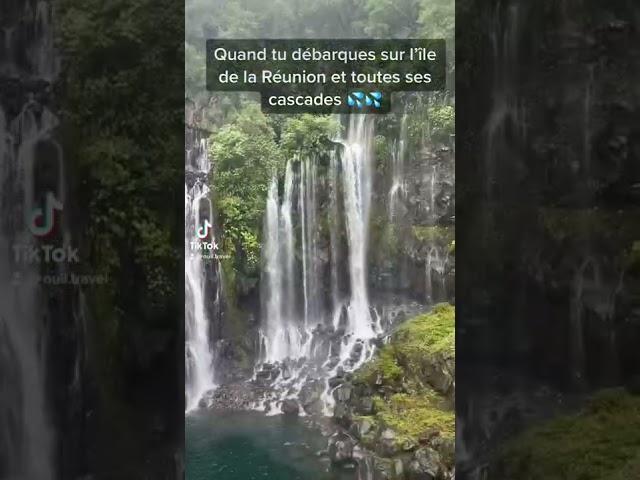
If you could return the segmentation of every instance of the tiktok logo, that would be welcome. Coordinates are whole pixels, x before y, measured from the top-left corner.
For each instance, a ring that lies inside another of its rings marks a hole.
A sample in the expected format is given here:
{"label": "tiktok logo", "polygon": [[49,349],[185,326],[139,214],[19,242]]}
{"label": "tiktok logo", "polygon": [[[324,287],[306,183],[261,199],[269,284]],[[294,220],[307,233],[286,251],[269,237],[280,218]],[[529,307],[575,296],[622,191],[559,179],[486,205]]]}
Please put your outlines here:
{"label": "tiktok logo", "polygon": [[207,218],[206,220],[205,218],[203,225],[197,226],[196,227],[196,233],[198,238],[201,239],[205,239],[209,237],[210,229],[211,231],[212,225]]}
{"label": "tiktok logo", "polygon": [[45,204],[43,208],[37,207],[31,210],[27,220],[29,229],[34,236],[40,237],[44,237],[50,234],[53,230],[55,226],[55,212],[64,210],[61,202],[57,200],[52,192],[47,192],[45,200]]}
{"label": "tiktok logo", "polygon": [[205,219],[201,225],[196,225],[195,232],[199,240],[194,240],[189,242],[191,251],[192,251],[191,256],[195,256],[195,252],[199,252],[203,253],[202,258],[221,258],[217,254],[220,248],[213,237],[212,230],[212,225],[209,220]]}

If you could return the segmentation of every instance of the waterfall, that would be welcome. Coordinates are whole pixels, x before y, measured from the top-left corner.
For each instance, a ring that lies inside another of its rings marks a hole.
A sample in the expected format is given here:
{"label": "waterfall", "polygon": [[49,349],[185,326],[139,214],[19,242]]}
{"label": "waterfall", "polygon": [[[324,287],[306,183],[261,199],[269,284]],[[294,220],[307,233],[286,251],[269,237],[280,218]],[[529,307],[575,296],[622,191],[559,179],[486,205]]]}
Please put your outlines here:
{"label": "waterfall", "polygon": [[[60,61],[54,42],[54,12],[52,2],[41,0],[37,2],[18,2],[22,9],[4,8],[0,55],[0,80],[8,79],[17,87],[8,107],[0,100],[0,402],[0,478],[27,480],[52,480],[55,472],[55,441],[47,389],[49,333],[45,307],[46,295],[53,293],[43,286],[42,276],[45,272],[54,276],[64,272],[65,266],[44,261],[27,253],[41,253],[41,248],[68,247],[70,234],[65,230],[60,216],[65,200],[64,168],[62,150],[54,135],[59,119],[45,106],[50,98],[51,83],[58,74]],[[18,55],[19,48],[25,48],[26,56]]]}
{"label": "waterfall", "polygon": [[406,188],[404,180],[404,167],[407,138],[407,122],[408,116],[406,112],[402,116],[400,126],[400,134],[398,140],[394,140],[391,155],[391,186],[389,192],[388,208],[390,221],[394,221],[397,216],[400,203],[403,198],[406,194]]}
{"label": "waterfall", "polygon": [[49,418],[46,391],[47,331],[41,306],[40,262],[31,262],[17,252],[39,248],[41,240],[37,240],[28,230],[27,219],[44,197],[45,202],[53,196],[53,192],[43,193],[41,188],[52,188],[60,201],[63,193],[62,159],[58,156],[55,172],[58,182],[50,186],[36,184],[36,178],[44,159],[37,154],[37,149],[46,144],[57,150],[58,146],[51,138],[51,132],[57,123],[55,116],[44,107],[38,115],[40,107],[34,101],[25,105],[21,113],[11,123],[0,106],[0,161],[2,168],[0,175],[0,209],[2,213],[0,224],[0,247],[2,267],[0,271],[0,419],[0,477],[5,478],[18,478],[26,480],[47,480],[53,478],[53,433]]}
{"label": "waterfall", "polygon": [[369,306],[367,287],[367,254],[369,226],[369,209],[371,198],[371,173],[373,134],[373,123],[362,115],[352,115],[351,121],[342,159],[342,165],[345,213],[349,251],[349,273],[351,285],[351,296],[347,311],[349,318],[347,333],[359,339],[370,339],[375,337]]}
{"label": "waterfall", "polygon": [[339,264],[341,257],[341,250],[339,240],[339,226],[341,219],[339,213],[338,203],[339,199],[339,186],[338,157],[335,151],[330,152],[329,179],[329,191],[330,199],[328,220],[330,233],[330,257],[331,293],[332,307],[334,314],[332,324],[335,330],[338,328],[339,314],[341,307],[341,287],[339,273]]}
{"label": "waterfall", "polygon": [[[278,365],[280,374],[274,383],[275,399],[296,398],[307,382],[325,381],[339,369],[354,370],[371,357],[374,349],[372,340],[381,333],[379,319],[371,316],[367,285],[367,256],[369,229],[369,206],[371,199],[371,173],[373,149],[373,120],[364,115],[354,115],[351,119],[347,138],[340,142],[343,148],[328,154],[327,182],[322,182],[318,175],[321,159],[315,156],[291,159],[286,165],[282,201],[276,176],[270,182],[265,212],[263,234],[263,319],[260,333],[261,357],[256,374],[260,376],[259,366]],[[329,232],[328,258],[330,273],[332,312],[326,308],[320,245],[321,215],[326,215]],[[349,291],[347,300],[341,299],[339,282],[343,274],[349,278]],[[320,209],[321,186],[327,185],[329,195],[328,212]],[[341,233],[346,234],[348,254],[347,262],[341,261]],[[332,401],[328,385],[322,397],[324,410]],[[344,202],[339,202],[339,189]]]}
{"label": "waterfall", "polygon": [[[499,3],[494,10],[491,26],[491,41],[493,65],[493,87],[491,91],[491,107],[486,122],[484,166],[484,191],[485,201],[492,202],[496,196],[495,187],[502,182],[496,180],[497,175],[505,175],[505,167],[514,168],[519,164],[519,158],[516,153],[519,149],[519,143],[526,138],[527,130],[526,110],[516,88],[519,82],[516,67],[519,59],[522,33],[526,20],[526,3],[516,0],[505,6]],[[482,240],[487,246],[493,231],[493,217],[492,208],[484,208],[483,224]],[[497,160],[506,158],[512,159],[508,165],[497,165]]]}
{"label": "waterfall", "polygon": [[205,283],[206,263],[203,258],[202,251],[193,248],[207,241],[215,246],[215,237],[210,227],[213,221],[211,201],[209,197],[210,192],[206,182],[210,167],[207,155],[206,139],[199,139],[193,147],[194,151],[188,151],[186,168],[191,174],[192,182],[185,182],[185,404],[187,412],[196,408],[203,395],[214,387],[213,356],[210,343],[210,324],[206,306]]}

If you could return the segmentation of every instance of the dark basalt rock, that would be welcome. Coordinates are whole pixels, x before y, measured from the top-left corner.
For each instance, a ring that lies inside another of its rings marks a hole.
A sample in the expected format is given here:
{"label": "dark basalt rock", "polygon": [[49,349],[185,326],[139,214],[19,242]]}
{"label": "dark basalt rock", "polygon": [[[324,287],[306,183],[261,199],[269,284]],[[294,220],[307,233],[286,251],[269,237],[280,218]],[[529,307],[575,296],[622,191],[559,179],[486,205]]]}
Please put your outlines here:
{"label": "dark basalt rock", "polygon": [[441,460],[440,455],[433,449],[427,447],[417,450],[414,454],[413,459],[409,462],[408,469],[408,480],[438,480],[442,479]]}
{"label": "dark basalt rock", "polygon": [[342,432],[338,432],[330,437],[328,444],[328,454],[332,463],[338,465],[342,465],[353,461],[355,441],[348,435]]}
{"label": "dark basalt rock", "polygon": [[287,399],[282,402],[281,409],[282,413],[289,416],[298,416],[300,411],[300,407],[298,403],[295,399]]}

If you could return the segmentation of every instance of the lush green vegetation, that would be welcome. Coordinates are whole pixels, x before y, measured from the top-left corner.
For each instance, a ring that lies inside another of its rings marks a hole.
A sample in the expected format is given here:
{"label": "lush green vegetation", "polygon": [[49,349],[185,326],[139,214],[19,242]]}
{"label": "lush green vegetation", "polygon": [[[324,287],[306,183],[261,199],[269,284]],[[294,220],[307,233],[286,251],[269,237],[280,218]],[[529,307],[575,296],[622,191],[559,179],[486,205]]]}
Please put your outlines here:
{"label": "lush green vegetation", "polygon": [[606,480],[614,478],[627,479],[638,478],[640,463],[638,453],[640,446],[640,396],[634,396],[622,390],[609,390],[596,395],[581,412],[574,415],[562,417],[528,431],[522,435],[503,451],[497,467],[497,478],[517,478],[523,480]]}
{"label": "lush green vegetation", "polygon": [[430,226],[417,225],[412,227],[412,232],[414,237],[418,242],[431,245],[450,246],[454,241],[455,235],[453,228],[436,225]]}
{"label": "lush green vegetation", "polygon": [[[174,41],[182,36],[183,28],[181,7],[174,2],[144,0],[105,2],[94,0],[62,0],[57,7],[60,18],[60,46],[65,55],[65,67],[58,89],[60,112],[65,130],[65,153],[75,180],[71,185],[73,203],[88,214],[77,217],[81,224],[78,230],[86,270],[109,277],[109,284],[91,292],[90,307],[101,310],[98,342],[108,344],[109,368],[124,360],[125,338],[130,338],[131,329],[143,324],[175,331],[175,321],[183,307],[175,301],[181,297],[178,272],[181,268],[182,244],[183,101],[181,96],[184,80],[182,68],[167,69],[167,65],[179,66],[182,62],[182,51]],[[108,377],[118,382],[123,376],[114,373]]]}
{"label": "lush green vegetation", "polygon": [[436,433],[451,440],[455,435],[455,415],[447,401],[433,391],[428,391],[420,394],[395,393],[386,400],[379,398],[375,401],[376,416],[382,424],[398,433],[400,441],[410,441],[415,444],[420,438],[431,433]]}
{"label": "lush green vegetation", "polygon": [[446,369],[452,367],[455,356],[454,347],[455,311],[453,306],[446,304],[440,304],[435,306],[432,312],[414,318],[402,324],[391,337],[390,342],[383,347],[375,359],[361,369],[356,376],[355,383],[367,385],[375,391],[373,416],[368,418],[379,426],[392,429],[398,436],[398,442],[416,444],[422,439],[434,435],[451,440],[455,434],[455,416],[453,411],[450,387],[440,381],[434,382],[434,372],[440,372],[440,376],[454,375]]}
{"label": "lush green vegetation", "polygon": [[391,337],[391,341],[382,348],[378,356],[359,373],[359,377],[366,382],[374,384],[378,377],[389,383],[397,384],[403,381],[424,384],[423,367],[424,362],[430,363],[442,359],[454,358],[455,353],[455,308],[448,304],[439,304],[434,307],[432,312],[414,318],[401,325]]}
{"label": "lush green vegetation", "polygon": [[[284,160],[293,158],[299,150],[307,155],[326,150],[325,142],[337,136],[341,128],[335,118],[309,115],[296,116],[282,115],[263,116],[254,100],[241,93],[213,93],[205,91],[205,43],[207,38],[281,38],[284,31],[290,38],[343,38],[408,37],[453,38],[454,4],[448,0],[322,0],[318,2],[294,3],[284,0],[265,3],[258,0],[189,0],[186,4],[186,33],[185,52],[187,101],[195,106],[198,127],[212,131],[210,150],[215,169],[212,186],[221,223],[224,250],[231,258],[224,262],[228,293],[246,293],[257,284],[259,277],[259,260],[263,211],[269,182],[274,174],[282,180]],[[444,94],[419,97],[411,102],[407,149],[411,158],[428,140],[447,141],[454,128],[453,107],[449,106]],[[388,224],[386,212],[380,212],[379,218],[372,215],[372,239],[381,257],[377,263],[383,263],[385,252],[397,256],[403,247],[397,239],[405,235]],[[398,125],[391,122],[386,129],[382,118],[376,143],[377,170],[387,170],[392,146],[388,138],[397,136]]]}
{"label": "lush green vegetation", "polygon": [[340,127],[333,117],[310,115],[266,117],[261,111],[258,104],[248,102],[243,104],[230,122],[215,132],[210,138],[210,157],[215,165],[212,175],[216,180],[211,182],[213,193],[223,232],[223,252],[227,257],[223,263],[229,286],[239,288],[244,292],[256,285],[260,275],[260,253],[264,211],[269,185],[274,177],[281,179],[284,174],[285,158],[295,158],[296,152],[303,151],[308,155],[337,134]]}
{"label": "lush green vegetation", "polygon": [[212,184],[224,234],[224,252],[234,259],[236,270],[242,272],[247,276],[255,276],[259,267],[260,254],[259,231],[262,220],[269,183],[281,168],[282,155],[275,141],[275,133],[256,104],[249,104],[238,115],[234,121],[226,125],[212,136],[210,144],[210,155],[215,163],[215,180]]}

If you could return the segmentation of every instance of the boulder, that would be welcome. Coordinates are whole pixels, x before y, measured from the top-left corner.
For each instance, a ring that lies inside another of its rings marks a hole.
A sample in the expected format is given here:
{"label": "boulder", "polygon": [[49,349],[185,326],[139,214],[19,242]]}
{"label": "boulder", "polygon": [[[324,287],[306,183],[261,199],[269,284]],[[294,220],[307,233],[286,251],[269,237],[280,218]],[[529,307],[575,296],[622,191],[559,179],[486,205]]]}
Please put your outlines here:
{"label": "boulder", "polygon": [[285,415],[294,416],[299,415],[300,408],[298,402],[294,399],[287,399],[282,402],[281,406],[281,410]]}
{"label": "boulder", "polygon": [[355,443],[349,435],[341,432],[338,432],[330,437],[328,444],[328,451],[329,457],[332,463],[337,465],[352,462]]}
{"label": "boulder", "polygon": [[387,428],[381,433],[379,441],[379,445],[378,449],[380,454],[386,457],[390,457],[394,455],[399,451],[397,435],[393,430]]}
{"label": "boulder", "polygon": [[321,398],[325,388],[324,382],[317,380],[313,380],[306,383],[302,388],[298,396],[299,401],[306,413],[311,414],[317,414],[322,413],[322,405]]}
{"label": "boulder", "polygon": [[371,434],[375,427],[375,423],[371,419],[364,417],[354,420],[351,426],[351,431],[357,439],[362,439],[366,436]]}
{"label": "boulder", "polygon": [[356,412],[361,415],[372,415],[374,412],[374,404],[372,396],[364,396],[366,397],[361,397],[358,401],[356,405]]}
{"label": "boulder", "polygon": [[438,452],[428,447],[424,447],[417,450],[408,466],[408,480],[439,480],[442,476],[442,469],[441,458]]}
{"label": "boulder", "polygon": [[333,395],[335,400],[339,403],[343,403],[348,402],[351,398],[352,391],[353,389],[352,385],[344,383],[338,388],[334,390]]}

